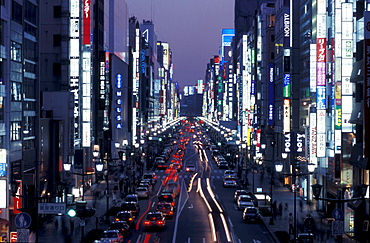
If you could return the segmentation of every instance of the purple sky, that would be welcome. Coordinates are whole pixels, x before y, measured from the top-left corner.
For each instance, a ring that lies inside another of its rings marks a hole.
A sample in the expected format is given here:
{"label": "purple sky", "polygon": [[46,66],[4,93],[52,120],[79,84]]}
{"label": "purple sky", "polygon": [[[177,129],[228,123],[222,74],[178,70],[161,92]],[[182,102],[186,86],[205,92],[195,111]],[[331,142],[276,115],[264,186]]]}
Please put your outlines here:
{"label": "purple sky", "polygon": [[221,29],[228,28],[234,28],[234,0],[125,0],[129,8],[129,17],[136,16],[141,24],[143,20],[152,20],[158,37],[158,40],[168,42],[173,54],[174,71],[173,80],[179,83],[181,89],[186,85],[195,85],[198,79],[204,80],[206,65],[212,57],[218,53],[221,42]]}

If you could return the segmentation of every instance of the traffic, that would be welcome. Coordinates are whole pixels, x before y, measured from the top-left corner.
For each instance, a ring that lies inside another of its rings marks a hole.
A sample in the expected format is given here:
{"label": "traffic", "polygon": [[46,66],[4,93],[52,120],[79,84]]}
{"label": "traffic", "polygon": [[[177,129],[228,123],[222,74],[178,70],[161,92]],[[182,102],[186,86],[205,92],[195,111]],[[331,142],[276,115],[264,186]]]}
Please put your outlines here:
{"label": "traffic", "polygon": [[271,237],[261,219],[261,215],[258,206],[258,199],[251,193],[244,189],[240,183],[236,173],[226,159],[216,150],[200,123],[188,121],[178,129],[175,140],[165,147],[161,155],[156,157],[153,162],[153,169],[146,171],[138,183],[134,194],[127,195],[122,202],[116,215],[109,217],[110,225],[102,225],[101,228],[106,228],[95,242],[147,242],[245,242],[273,242]]}

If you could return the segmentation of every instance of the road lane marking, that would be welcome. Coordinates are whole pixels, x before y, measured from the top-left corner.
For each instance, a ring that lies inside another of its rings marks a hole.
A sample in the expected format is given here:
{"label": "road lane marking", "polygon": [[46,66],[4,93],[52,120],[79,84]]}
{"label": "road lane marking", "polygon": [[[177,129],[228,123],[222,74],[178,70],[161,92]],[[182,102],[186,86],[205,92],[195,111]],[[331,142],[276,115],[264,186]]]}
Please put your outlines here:
{"label": "road lane marking", "polygon": [[211,213],[209,213],[208,216],[211,230],[212,234],[213,241],[217,241],[217,238],[215,228],[214,221]]}
{"label": "road lane marking", "polygon": [[229,229],[225,218],[223,214],[221,212],[220,215],[221,219],[223,223],[223,224],[227,239],[228,242],[231,242],[232,240],[231,238]]}

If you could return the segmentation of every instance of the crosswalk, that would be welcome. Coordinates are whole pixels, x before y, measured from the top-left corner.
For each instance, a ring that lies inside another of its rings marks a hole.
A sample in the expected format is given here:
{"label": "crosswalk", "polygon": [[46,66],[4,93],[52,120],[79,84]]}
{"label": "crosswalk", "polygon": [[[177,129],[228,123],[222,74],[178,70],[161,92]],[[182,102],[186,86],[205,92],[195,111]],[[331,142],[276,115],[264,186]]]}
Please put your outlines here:
{"label": "crosswalk", "polygon": [[[223,179],[223,176],[224,170],[214,170],[212,171],[214,175],[211,175],[210,179]],[[168,176],[165,174],[161,174],[165,171],[161,170],[155,170],[154,172],[156,173],[157,177],[157,179],[164,179]],[[192,177],[193,173],[186,172],[188,173],[184,174],[179,174],[178,178],[181,179],[187,179]]]}

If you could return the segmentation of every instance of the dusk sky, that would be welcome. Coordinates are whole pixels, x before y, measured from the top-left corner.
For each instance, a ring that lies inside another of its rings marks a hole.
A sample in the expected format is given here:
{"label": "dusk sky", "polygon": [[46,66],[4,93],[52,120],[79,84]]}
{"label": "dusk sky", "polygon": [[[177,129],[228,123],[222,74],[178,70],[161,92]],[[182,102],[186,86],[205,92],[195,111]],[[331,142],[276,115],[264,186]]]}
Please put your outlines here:
{"label": "dusk sky", "polygon": [[158,41],[164,41],[169,43],[173,56],[174,69],[173,80],[179,83],[181,90],[186,85],[195,85],[198,79],[204,79],[205,75],[206,65],[213,56],[218,54],[219,48],[221,44],[221,29],[228,28],[234,28],[234,0],[125,0],[129,8],[129,17],[135,16],[142,23],[143,20],[152,20],[158,37]]}

